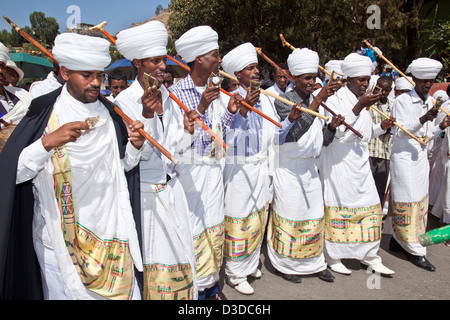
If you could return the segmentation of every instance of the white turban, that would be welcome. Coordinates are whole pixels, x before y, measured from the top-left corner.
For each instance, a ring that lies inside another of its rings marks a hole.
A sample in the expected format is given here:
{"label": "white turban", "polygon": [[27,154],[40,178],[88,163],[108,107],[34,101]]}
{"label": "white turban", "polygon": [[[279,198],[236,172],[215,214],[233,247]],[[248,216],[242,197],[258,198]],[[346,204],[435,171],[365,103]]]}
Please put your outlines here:
{"label": "white turban", "polygon": [[224,71],[230,75],[234,75],[234,73],[242,70],[249,65],[253,63],[258,63],[257,53],[254,46],[250,43],[245,43],[237,47],[232,50],[225,55],[222,60],[222,66]]}
{"label": "white turban", "polygon": [[9,59],[9,50],[4,44],[0,42],[0,61],[6,64]]}
{"label": "white turban", "polygon": [[370,58],[356,53],[351,53],[344,59],[342,63],[341,68],[344,78],[353,77],[358,77],[371,76],[372,70],[372,62]]}
{"label": "white turban", "polygon": [[418,58],[411,63],[407,68],[406,72],[411,74],[418,79],[426,80],[429,79],[435,79],[443,66],[439,61],[433,59],[427,58]]}
{"label": "white turban", "polygon": [[298,76],[307,73],[317,73],[318,69],[319,61],[319,57],[317,52],[311,50],[306,48],[301,49],[297,48],[290,54],[287,60],[289,70],[293,76]]}
{"label": "white turban", "polygon": [[110,45],[108,41],[103,38],[72,33],[64,33],[59,35],[55,39],[55,44],[52,51],[53,55],[58,61],[60,66],[64,66],[70,70],[79,71],[85,71],[104,70],[109,65],[111,58],[109,51]]}
{"label": "white turban", "polygon": [[139,59],[143,59],[152,57],[165,56],[167,53],[168,33],[163,23],[159,21],[149,21],[147,23],[121,31],[117,34],[116,47],[121,54],[128,60]]}
{"label": "white turban", "polygon": [[182,35],[179,39],[175,41],[176,52],[180,55],[185,62],[189,63],[195,60],[196,57],[201,56],[219,48],[218,39],[218,33],[208,26],[198,26],[189,30]]}
{"label": "white turban", "polygon": [[[407,79],[403,77],[400,77],[395,80],[395,86],[396,90],[410,90],[414,89],[414,87]],[[410,79],[412,82],[412,78],[410,77],[407,78]]]}
{"label": "white turban", "polygon": [[[337,73],[342,74],[341,65],[343,61],[344,60],[329,60],[324,66],[327,71],[331,74],[334,70]],[[325,76],[326,81],[327,80],[331,77],[327,74]]]}

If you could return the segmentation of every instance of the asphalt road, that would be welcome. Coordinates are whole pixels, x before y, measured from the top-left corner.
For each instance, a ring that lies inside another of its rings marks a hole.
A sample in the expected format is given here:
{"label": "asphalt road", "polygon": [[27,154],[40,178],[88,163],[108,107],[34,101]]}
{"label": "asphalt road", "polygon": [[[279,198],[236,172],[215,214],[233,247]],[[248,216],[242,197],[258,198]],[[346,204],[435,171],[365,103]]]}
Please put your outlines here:
{"label": "asphalt road", "polygon": [[[390,234],[383,234],[379,253],[385,265],[396,272],[392,277],[383,277],[375,274],[363,268],[358,260],[347,259],[342,262],[353,272],[349,276],[338,274],[331,271],[335,277],[335,281],[331,283],[324,282],[315,276],[305,276],[299,284],[289,282],[279,276],[271,264],[267,255],[266,244],[262,244],[261,263],[262,279],[248,279],[255,291],[254,295],[244,295],[239,293],[227,284],[222,270],[221,284],[224,292],[228,299],[233,300],[361,300],[446,300],[450,299],[450,247],[443,244],[432,245],[427,247],[427,258],[437,269],[433,272],[427,271],[417,267],[407,260],[405,254],[389,251]],[[429,213],[428,230],[439,227],[437,218]]]}

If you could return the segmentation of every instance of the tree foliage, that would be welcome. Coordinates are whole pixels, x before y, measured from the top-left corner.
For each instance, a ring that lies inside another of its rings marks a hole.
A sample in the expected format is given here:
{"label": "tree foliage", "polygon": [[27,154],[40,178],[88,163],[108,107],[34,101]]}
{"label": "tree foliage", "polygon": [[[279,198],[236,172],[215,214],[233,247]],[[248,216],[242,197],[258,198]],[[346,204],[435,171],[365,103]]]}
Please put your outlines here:
{"label": "tree foliage", "polygon": [[44,13],[39,11],[34,11],[29,17],[31,25],[31,29],[32,29],[35,36],[39,42],[48,45],[52,45],[54,40],[58,33],[59,25],[54,17],[46,17]]}
{"label": "tree foliage", "polygon": [[[20,27],[21,29],[34,38],[43,45],[48,46],[52,46],[55,38],[59,32],[59,25],[54,17],[46,17],[43,12],[34,11],[29,17],[31,25],[31,27],[27,26]],[[21,46],[22,44],[26,42],[22,36],[16,31],[12,28],[10,32],[4,29],[0,33],[0,40],[3,44],[15,47]]]}
{"label": "tree foliage", "polygon": [[[172,13],[168,23],[171,31],[175,39],[190,28],[200,25],[208,25],[218,32],[221,54],[224,54],[241,43],[250,42],[264,51],[273,61],[284,62],[292,50],[283,46],[279,35],[283,34],[287,41],[295,47],[306,47],[318,52],[322,65],[332,59],[341,59],[361,46],[362,40],[367,39],[381,50],[386,57],[400,68],[405,69],[409,62],[421,53],[419,44],[410,49],[410,55],[405,57],[405,48],[410,45],[407,30],[412,34],[420,28],[424,18],[420,17],[424,0],[329,0],[325,1],[309,0],[293,0],[289,1],[264,0],[173,0],[169,7]],[[366,9],[371,5],[377,5],[381,10],[381,29],[369,29],[367,23],[370,14]]]}

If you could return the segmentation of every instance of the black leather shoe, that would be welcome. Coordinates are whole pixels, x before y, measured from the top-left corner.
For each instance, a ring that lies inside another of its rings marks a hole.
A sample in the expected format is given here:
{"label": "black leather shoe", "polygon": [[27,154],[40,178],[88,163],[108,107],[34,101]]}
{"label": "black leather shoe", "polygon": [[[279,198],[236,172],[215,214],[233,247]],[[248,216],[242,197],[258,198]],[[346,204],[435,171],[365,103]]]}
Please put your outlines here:
{"label": "black leather shoe", "polygon": [[221,290],[220,292],[212,296],[205,299],[206,300],[228,300],[224,293]]}
{"label": "black leather shoe", "polygon": [[288,274],[280,273],[283,279],[284,279],[291,282],[296,283],[301,283],[302,281],[300,276],[298,275]]}
{"label": "black leather shoe", "polygon": [[412,262],[415,265],[428,271],[430,271],[432,272],[436,270],[436,267],[431,264],[424,256],[417,256],[410,254],[408,254],[408,260]]}
{"label": "black leather shoe", "polygon": [[326,269],[318,273],[318,277],[322,280],[328,282],[334,282],[335,277],[334,277],[328,269]]}

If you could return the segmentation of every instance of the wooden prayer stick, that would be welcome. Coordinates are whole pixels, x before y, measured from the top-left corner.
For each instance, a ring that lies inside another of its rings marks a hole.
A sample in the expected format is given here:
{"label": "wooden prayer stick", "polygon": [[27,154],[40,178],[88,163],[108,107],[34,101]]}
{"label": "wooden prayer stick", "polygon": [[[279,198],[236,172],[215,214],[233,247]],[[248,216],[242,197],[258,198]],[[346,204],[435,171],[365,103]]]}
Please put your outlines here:
{"label": "wooden prayer stick", "polygon": [[[177,159],[171,154],[161,145],[153,138],[142,128],[141,128],[137,131],[158,149],[158,150],[174,163],[177,164],[179,163],[178,159]],[[132,124],[134,121],[130,118],[118,107],[112,102],[107,99],[101,95],[100,96],[102,97],[109,103],[113,106],[115,112],[120,115],[122,119],[129,124]]]}
{"label": "wooden prayer stick", "polygon": [[[408,131],[396,122],[393,123],[393,124],[410,136],[420,143],[425,146],[427,144],[421,140]],[[283,46],[288,46],[293,50],[295,50],[295,47],[294,47],[287,42],[282,34],[280,34],[280,37],[283,43]],[[369,107],[371,108],[380,114],[387,119],[389,119],[389,117],[382,112],[377,108],[372,105],[372,106]],[[322,70],[325,70],[327,74],[331,75],[329,72],[324,69]]]}
{"label": "wooden prayer stick", "polygon": [[[249,109],[261,116],[267,120],[271,122],[277,126],[281,128],[281,124],[269,117],[255,108],[251,106],[247,103],[244,101],[239,102]],[[234,96],[229,92],[227,91],[222,88],[220,88],[220,91],[229,96]],[[223,71],[219,71],[220,73]]]}
{"label": "wooden prayer stick", "polygon": [[[444,112],[447,116],[450,116],[450,114],[446,109],[441,106],[443,105],[439,105],[439,109]],[[432,102],[434,105],[435,108],[437,104],[437,101],[432,97],[430,97]]]}
{"label": "wooden prayer stick", "polygon": [[4,14],[3,17],[16,31],[31,43],[35,46],[37,47],[55,62],[55,63],[59,64],[58,62],[52,54],[44,47],[38,42],[30,36],[24,31],[14,23],[8,18],[7,18]]}
{"label": "wooden prayer stick", "polygon": [[374,47],[366,40],[363,40],[370,48],[374,50],[375,53],[379,56],[386,62],[390,65],[391,65],[393,69],[397,71],[400,75],[407,79],[414,87],[415,85],[415,83],[410,79],[400,70],[391,62],[385,57]]}
{"label": "wooden prayer stick", "polygon": [[[272,119],[255,108],[243,101],[239,102],[254,112],[258,114],[279,127],[281,127],[281,124],[280,124],[276,121]],[[181,63],[180,62],[169,55],[167,55],[167,57],[187,70],[190,71],[190,68]],[[233,95],[232,94],[222,88],[220,88],[220,91],[225,94],[231,97]]]}
{"label": "wooden prayer stick", "polygon": [[[285,103],[291,106],[293,106],[295,103],[292,102],[284,98],[283,98],[276,94],[265,90],[264,89],[260,89],[262,94],[268,95]],[[302,112],[305,112],[318,117],[326,121],[328,121],[329,118],[319,113],[309,109],[303,107],[299,107]],[[219,71],[219,73],[229,78],[237,81],[238,80],[234,77],[223,71]]]}
{"label": "wooden prayer stick", "polygon": [[[229,148],[221,138],[219,137],[208,127],[198,118],[196,118],[195,121],[206,131],[217,141],[222,145],[224,149],[228,150]],[[173,93],[169,91],[169,95],[185,112],[189,110],[188,109]]]}
{"label": "wooden prayer stick", "polygon": [[96,26],[92,27],[89,28],[89,31],[99,30],[100,31],[113,43],[115,44],[115,40],[103,27],[108,24],[106,23],[108,22],[104,21]]}
{"label": "wooden prayer stick", "polygon": [[[43,52],[49,57],[57,64],[59,65],[59,63],[53,55],[43,46],[22,30],[9,19],[5,16],[3,16],[11,25],[16,31],[20,33],[23,37],[29,41]],[[176,164],[178,163],[178,160],[172,155],[146,132],[142,128],[137,131],[143,136],[168,158]],[[113,103],[100,94],[99,96],[103,98],[114,107],[114,111],[124,120],[129,124],[133,123],[133,120],[127,116],[124,112]]]}
{"label": "wooden prayer stick", "polygon": [[[259,54],[268,62],[278,70],[284,74],[287,78],[293,82],[294,82],[294,80],[292,76],[286,72],[274,62],[266,55],[263,53],[261,48],[255,48],[258,53]],[[360,133],[348,124],[347,122],[343,121],[342,124],[344,125],[350,130],[355,133],[358,137],[363,138],[362,134]],[[336,117],[336,113],[327,106],[322,102],[321,101],[321,106],[331,114]]]}
{"label": "wooden prayer stick", "polygon": [[[220,137],[219,137],[208,127],[198,118],[194,120],[206,131],[228,151],[229,148]],[[94,27],[92,27],[88,30],[92,30],[96,29],[100,30],[107,36],[110,41],[115,45],[116,41],[107,31],[103,29],[103,26],[106,25],[106,21],[105,21],[100,24]],[[169,96],[186,112],[188,108],[171,92],[169,90]],[[189,71],[191,69],[190,68],[181,63],[174,58],[169,55],[167,55],[168,58],[182,66]]]}
{"label": "wooden prayer stick", "polygon": [[[417,141],[424,146],[426,146],[426,143],[418,138],[404,128],[396,122],[392,123],[411,137]],[[372,105],[371,108],[387,119],[389,119],[389,117],[380,110]]]}

